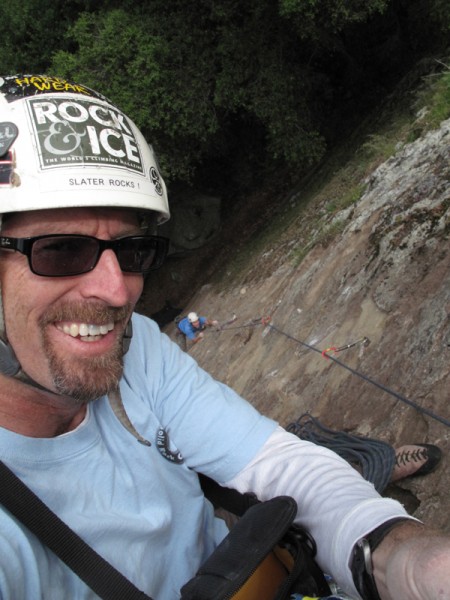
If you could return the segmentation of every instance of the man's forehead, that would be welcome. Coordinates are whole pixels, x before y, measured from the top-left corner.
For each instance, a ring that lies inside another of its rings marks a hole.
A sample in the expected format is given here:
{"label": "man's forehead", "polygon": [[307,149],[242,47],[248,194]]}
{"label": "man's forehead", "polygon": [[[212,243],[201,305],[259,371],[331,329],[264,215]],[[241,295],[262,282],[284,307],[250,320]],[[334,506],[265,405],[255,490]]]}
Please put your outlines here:
{"label": "man's forehead", "polygon": [[136,209],[129,209],[105,207],[71,207],[73,208],[50,209],[20,212],[3,215],[3,223],[2,230],[14,228],[26,228],[41,229],[45,230],[53,227],[70,228],[78,223],[119,221],[125,224],[139,226],[139,218]]}

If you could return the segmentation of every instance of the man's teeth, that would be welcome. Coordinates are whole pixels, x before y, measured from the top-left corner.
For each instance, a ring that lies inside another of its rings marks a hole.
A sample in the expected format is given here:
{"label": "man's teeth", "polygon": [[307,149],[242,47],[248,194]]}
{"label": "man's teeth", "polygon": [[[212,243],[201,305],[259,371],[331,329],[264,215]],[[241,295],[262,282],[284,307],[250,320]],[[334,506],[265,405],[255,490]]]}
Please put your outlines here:
{"label": "man's teeth", "polygon": [[67,323],[57,328],[61,330],[65,333],[73,337],[80,337],[84,341],[96,341],[101,338],[101,336],[106,334],[110,331],[114,329],[114,323],[112,322],[107,324],[101,325],[82,323],[73,323],[69,324]]}

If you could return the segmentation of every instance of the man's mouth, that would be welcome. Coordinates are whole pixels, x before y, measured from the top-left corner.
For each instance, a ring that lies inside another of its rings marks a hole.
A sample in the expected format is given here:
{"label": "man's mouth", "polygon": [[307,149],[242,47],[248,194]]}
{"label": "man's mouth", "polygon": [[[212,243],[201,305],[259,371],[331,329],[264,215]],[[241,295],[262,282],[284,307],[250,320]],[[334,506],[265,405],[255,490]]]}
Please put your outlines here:
{"label": "man's mouth", "polygon": [[87,323],[61,322],[56,323],[56,328],[64,333],[73,337],[79,337],[80,340],[84,342],[93,342],[101,340],[102,337],[114,329],[114,323],[112,322],[100,325]]}

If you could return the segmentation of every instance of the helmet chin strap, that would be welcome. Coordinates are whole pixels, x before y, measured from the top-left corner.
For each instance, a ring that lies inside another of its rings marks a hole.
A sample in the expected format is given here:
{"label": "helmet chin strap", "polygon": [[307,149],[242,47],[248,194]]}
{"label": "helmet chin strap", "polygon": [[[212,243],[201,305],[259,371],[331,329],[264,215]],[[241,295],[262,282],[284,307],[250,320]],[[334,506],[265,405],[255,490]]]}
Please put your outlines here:
{"label": "helmet chin strap", "polygon": [[[0,373],[10,377],[13,377],[23,382],[39,389],[48,391],[48,390],[33,380],[23,371],[19,362],[16,357],[13,349],[7,340],[5,342],[6,337],[4,327],[3,310],[0,310],[1,315],[0,318],[1,325],[0,350]],[[1,295],[1,287],[0,289],[0,297]]]}
{"label": "helmet chin strap", "polygon": [[[20,369],[20,365],[12,348],[7,341],[6,336],[6,332],[4,318],[3,303],[1,286],[0,282],[0,373],[13,377],[19,373]],[[2,220],[2,216],[0,213],[0,230],[1,232]]]}
{"label": "helmet chin strap", "polygon": [[13,377],[18,373],[20,369],[20,365],[15,356],[14,352],[9,344],[2,339],[0,339],[0,373],[4,374],[8,376]]}
{"label": "helmet chin strap", "polygon": [[[4,317],[1,284],[0,285],[0,373],[10,377],[14,377],[20,380],[39,387],[35,382],[34,382],[22,371],[20,363],[17,359],[13,349],[7,340],[4,319]],[[1,223],[1,216],[0,218],[0,225]]]}
{"label": "helmet chin strap", "polygon": [[[0,373],[10,377],[13,377],[21,381],[39,389],[45,389],[33,380],[23,371],[12,347],[7,340],[6,329],[4,315],[2,290],[0,281]],[[0,213],[0,233],[2,227],[3,217]]]}

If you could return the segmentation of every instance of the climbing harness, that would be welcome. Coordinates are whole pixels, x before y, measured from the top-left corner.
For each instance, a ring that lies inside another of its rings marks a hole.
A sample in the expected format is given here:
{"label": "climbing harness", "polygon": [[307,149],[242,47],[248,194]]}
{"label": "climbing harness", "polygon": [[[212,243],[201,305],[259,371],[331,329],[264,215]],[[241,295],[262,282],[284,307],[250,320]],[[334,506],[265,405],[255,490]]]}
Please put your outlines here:
{"label": "climbing harness", "polygon": [[297,504],[292,498],[285,496],[276,497],[262,503],[252,494],[242,494],[230,488],[224,488],[204,475],[200,475],[200,481],[203,492],[216,508],[221,507],[239,517],[227,536],[199,569],[196,574],[181,590],[181,600],[289,600],[292,594],[324,595],[328,597],[330,589],[324,574],[315,561],[316,549],[315,541],[306,529],[293,523],[297,510]]}

